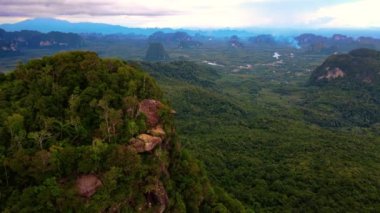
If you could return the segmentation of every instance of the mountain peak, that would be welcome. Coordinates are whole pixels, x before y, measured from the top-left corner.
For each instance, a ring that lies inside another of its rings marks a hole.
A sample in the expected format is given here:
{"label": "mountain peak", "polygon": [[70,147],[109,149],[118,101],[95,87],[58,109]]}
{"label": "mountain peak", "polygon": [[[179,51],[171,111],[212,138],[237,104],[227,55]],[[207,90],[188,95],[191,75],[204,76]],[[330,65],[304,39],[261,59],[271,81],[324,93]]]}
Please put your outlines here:
{"label": "mountain peak", "polygon": [[311,84],[319,85],[323,85],[327,83],[340,83],[352,85],[354,84],[363,83],[367,85],[371,85],[376,84],[380,82],[380,52],[375,50],[362,48],[360,49],[353,50],[347,54],[333,55],[327,58],[324,63],[315,70],[312,74],[310,80]]}
{"label": "mountain peak", "polygon": [[50,17],[35,17],[37,18],[27,19],[26,20],[19,22],[22,23],[30,23],[34,22],[35,23],[37,22],[42,23],[40,22],[49,23],[55,22],[58,23],[56,22],[63,23],[71,23],[71,22],[64,20],[54,18]]}
{"label": "mountain peak", "polygon": [[146,30],[147,32],[144,33],[144,29],[137,29],[125,27],[117,25],[104,24],[100,23],[93,23],[87,22],[75,23],[64,20],[47,17],[36,17],[38,18],[28,19],[17,23],[11,24],[6,24],[0,25],[0,29],[1,28],[7,31],[12,31],[31,30],[43,32],[48,32],[55,31],[77,33],[97,33],[112,34],[123,33],[128,34],[133,33],[147,34],[147,35],[152,33],[152,31]]}

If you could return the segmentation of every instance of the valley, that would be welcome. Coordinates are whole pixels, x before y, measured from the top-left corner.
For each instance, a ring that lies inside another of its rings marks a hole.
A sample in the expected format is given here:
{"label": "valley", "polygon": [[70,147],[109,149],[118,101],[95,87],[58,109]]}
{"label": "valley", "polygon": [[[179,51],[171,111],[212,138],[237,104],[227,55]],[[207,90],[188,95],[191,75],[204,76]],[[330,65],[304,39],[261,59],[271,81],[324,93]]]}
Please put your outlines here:
{"label": "valley", "polygon": [[[380,84],[364,85],[350,81],[343,84],[330,84],[328,80],[325,86],[310,83],[313,73],[330,55],[339,55],[361,47],[368,47],[354,42],[347,45],[317,37],[315,42],[305,43],[297,48],[291,42],[251,43],[248,39],[193,37],[203,45],[183,48],[173,35],[168,36],[168,41],[158,37],[144,39],[126,36],[122,36],[114,38],[82,36],[84,46],[69,49],[93,51],[106,58],[117,58],[127,61],[131,66],[148,72],[157,82],[163,92],[163,100],[171,105],[176,112],[174,121],[177,130],[179,143],[203,166],[212,183],[223,189],[238,200],[249,210],[260,212],[377,212],[380,208]],[[14,69],[19,61],[25,61],[64,51],[68,49],[38,49],[25,51],[21,56],[0,57],[0,69],[4,72]],[[150,39],[161,42],[170,58],[160,61],[145,61],[145,55],[150,43]],[[372,48],[379,49],[379,44],[377,40]],[[266,41],[264,36],[255,41]],[[372,68],[380,69],[377,63]],[[319,48],[323,44],[331,46]]]}

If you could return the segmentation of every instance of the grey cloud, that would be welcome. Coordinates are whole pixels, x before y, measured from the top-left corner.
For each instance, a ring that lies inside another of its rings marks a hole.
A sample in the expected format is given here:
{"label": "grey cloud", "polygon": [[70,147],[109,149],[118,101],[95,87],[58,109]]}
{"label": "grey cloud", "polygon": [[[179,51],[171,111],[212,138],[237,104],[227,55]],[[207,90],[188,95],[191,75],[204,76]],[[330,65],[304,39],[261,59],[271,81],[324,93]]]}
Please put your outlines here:
{"label": "grey cloud", "polygon": [[121,8],[111,2],[82,0],[72,1],[48,0],[44,0],[40,1],[34,0],[29,1],[25,0],[14,0],[12,1],[0,0],[0,4],[1,8],[0,13],[0,17],[17,17],[21,16],[25,17],[48,16],[70,15],[71,16],[79,15],[100,16],[166,16],[175,15],[179,13],[178,11],[162,10],[158,10],[134,6],[129,9],[127,8]]}
{"label": "grey cloud", "polygon": [[103,1],[98,0],[94,1],[88,0],[66,1],[60,0],[0,0],[0,5],[4,6],[9,5],[19,5],[17,6],[26,5],[52,5],[50,6],[57,5],[66,5],[85,4],[106,5],[110,5],[109,1],[108,3]]}

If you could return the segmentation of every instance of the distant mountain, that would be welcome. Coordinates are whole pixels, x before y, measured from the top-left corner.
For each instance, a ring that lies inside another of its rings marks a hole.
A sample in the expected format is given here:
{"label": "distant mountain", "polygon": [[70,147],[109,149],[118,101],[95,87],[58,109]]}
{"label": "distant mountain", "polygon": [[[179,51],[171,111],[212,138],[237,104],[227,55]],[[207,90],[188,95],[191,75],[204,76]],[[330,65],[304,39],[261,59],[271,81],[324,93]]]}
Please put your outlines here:
{"label": "distant mountain", "polygon": [[352,37],[345,35],[339,34],[335,34],[330,37],[323,36],[310,33],[305,33],[294,38],[298,43],[299,46],[307,52],[311,53],[315,53],[332,54],[336,52],[348,52],[352,50],[361,48],[378,49],[380,46],[380,39],[372,37],[360,37],[356,39]]}
{"label": "distant mountain", "polygon": [[81,47],[83,43],[83,39],[77,34],[73,33],[51,32],[47,33],[42,33],[37,31],[25,30],[20,31],[8,32],[0,28],[0,57],[5,56],[11,56],[18,55],[26,49],[65,49],[76,48]]}
{"label": "distant mountain", "polygon": [[244,46],[240,39],[237,35],[234,35],[230,37],[228,41],[229,46],[236,48],[243,48]]}
{"label": "distant mountain", "polygon": [[274,39],[273,35],[265,34],[261,34],[263,35],[260,35],[253,37],[248,38],[249,41],[255,44],[263,44],[272,45],[276,43],[275,38]]}
{"label": "distant mountain", "polygon": [[192,40],[192,38],[188,33],[179,31],[177,32],[170,33],[166,33],[159,31],[156,32],[149,36],[149,41],[152,42],[177,42],[189,40]]}
{"label": "distant mountain", "polygon": [[372,85],[380,83],[380,52],[375,50],[367,49],[356,49],[347,54],[333,55],[329,57],[326,61],[313,72],[310,79],[310,83],[317,85],[324,85],[327,83],[342,83],[351,85],[356,84]]}
{"label": "distant mountain", "polygon": [[174,32],[170,33],[165,33],[161,31],[157,31],[148,37],[149,42],[154,43],[176,43],[180,49],[187,49],[196,48],[202,46],[202,42],[194,40],[192,36],[185,32],[181,31]]}
{"label": "distant mountain", "polygon": [[354,126],[367,127],[380,122],[380,52],[370,49],[361,48],[353,50],[347,54],[339,54],[328,57],[323,64],[316,68],[311,75],[309,82],[309,90],[304,102],[303,107],[307,116],[306,120],[321,126],[330,127],[350,127]]}
{"label": "distant mountain", "polygon": [[[115,25],[96,23],[85,22],[79,23],[73,23],[68,21],[50,18],[36,18],[34,19],[30,19],[16,23],[12,24],[4,24],[0,25],[0,29],[1,28],[8,31],[33,30],[43,32],[58,31],[62,32],[83,33],[92,33],[115,34],[121,33],[124,34],[136,34],[149,35],[157,31],[157,28],[131,28]],[[165,31],[170,31],[170,29],[159,29]]]}
{"label": "distant mountain", "polygon": [[148,61],[164,61],[169,59],[169,55],[168,54],[165,50],[163,45],[161,44],[163,43],[158,43],[154,42],[156,43],[150,43],[149,47],[147,51],[145,59]]}
{"label": "distant mountain", "polygon": [[179,30],[193,35],[198,34],[203,34],[208,36],[223,37],[228,37],[237,34],[241,36],[249,36],[251,32],[242,30],[230,29],[201,30],[182,29],[160,28],[133,28],[117,25],[98,23],[87,22],[73,23],[68,21],[51,18],[34,18],[12,24],[1,24],[0,28],[9,31],[34,30],[42,32],[46,32],[55,31],[77,33],[91,33],[114,34],[130,34],[143,35],[148,36],[158,31],[161,31],[167,33],[173,33]]}
{"label": "distant mountain", "polygon": [[118,25],[89,22],[83,22],[75,23],[63,20],[52,18],[34,18],[11,24],[0,24],[0,28],[10,31],[30,30],[34,30],[42,32],[58,31],[62,32],[83,33],[121,34],[132,34],[148,36],[158,31],[169,32],[183,31],[189,34],[194,35],[198,34],[209,37],[219,37],[228,38],[234,35],[244,38],[252,37],[253,35],[268,34],[287,36],[292,36],[304,33],[306,29],[309,33],[314,33],[326,36],[331,36],[337,33],[344,34],[355,37],[365,36],[378,38],[380,29],[376,28],[360,29],[307,29],[301,28],[297,29],[279,28],[230,28],[208,29],[189,29],[155,28],[126,27]]}

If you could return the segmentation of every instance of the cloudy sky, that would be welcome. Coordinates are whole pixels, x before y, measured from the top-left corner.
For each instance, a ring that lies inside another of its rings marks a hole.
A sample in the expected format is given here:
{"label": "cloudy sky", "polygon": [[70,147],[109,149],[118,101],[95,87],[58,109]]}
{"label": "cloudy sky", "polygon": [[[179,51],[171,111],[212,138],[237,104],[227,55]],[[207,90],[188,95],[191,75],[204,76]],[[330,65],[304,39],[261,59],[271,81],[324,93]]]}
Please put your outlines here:
{"label": "cloudy sky", "polygon": [[196,28],[243,27],[296,27],[319,28],[333,27],[354,28],[380,27],[380,0],[0,0],[0,23],[10,23],[34,17],[48,17],[64,19],[74,22],[98,22],[137,27],[192,27]]}

